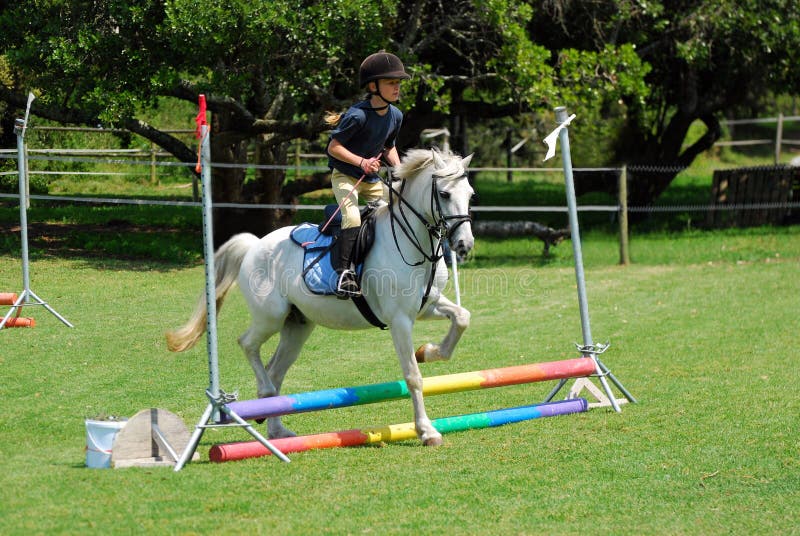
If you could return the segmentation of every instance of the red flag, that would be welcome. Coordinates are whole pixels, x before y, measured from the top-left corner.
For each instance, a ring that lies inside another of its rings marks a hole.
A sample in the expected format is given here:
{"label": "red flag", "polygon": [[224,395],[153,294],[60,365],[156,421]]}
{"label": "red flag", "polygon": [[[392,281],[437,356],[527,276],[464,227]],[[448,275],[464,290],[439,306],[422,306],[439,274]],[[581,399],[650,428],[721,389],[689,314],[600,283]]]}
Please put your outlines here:
{"label": "red flag", "polygon": [[[195,119],[196,123],[196,139],[202,139],[203,135],[203,126],[207,125],[206,112],[207,111],[206,104],[206,99],[204,94],[199,94],[199,111]],[[202,166],[201,165],[201,150],[202,140],[198,147],[198,158],[195,170],[198,174],[201,173]]]}
{"label": "red flag", "polygon": [[197,127],[196,128],[196,138],[199,139],[202,137],[202,126],[207,125],[206,114],[207,109],[206,104],[206,99],[204,94],[199,94],[199,110],[198,114],[195,119]]}

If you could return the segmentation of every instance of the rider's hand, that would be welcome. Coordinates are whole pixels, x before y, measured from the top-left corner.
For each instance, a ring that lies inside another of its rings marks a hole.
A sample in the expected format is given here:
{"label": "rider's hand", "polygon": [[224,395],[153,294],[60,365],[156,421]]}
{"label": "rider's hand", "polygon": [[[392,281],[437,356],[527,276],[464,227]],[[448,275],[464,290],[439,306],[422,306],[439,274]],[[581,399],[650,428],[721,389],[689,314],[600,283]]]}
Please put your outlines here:
{"label": "rider's hand", "polygon": [[379,158],[375,157],[369,159],[365,158],[360,161],[360,166],[362,170],[366,174],[376,173],[380,170],[381,164]]}

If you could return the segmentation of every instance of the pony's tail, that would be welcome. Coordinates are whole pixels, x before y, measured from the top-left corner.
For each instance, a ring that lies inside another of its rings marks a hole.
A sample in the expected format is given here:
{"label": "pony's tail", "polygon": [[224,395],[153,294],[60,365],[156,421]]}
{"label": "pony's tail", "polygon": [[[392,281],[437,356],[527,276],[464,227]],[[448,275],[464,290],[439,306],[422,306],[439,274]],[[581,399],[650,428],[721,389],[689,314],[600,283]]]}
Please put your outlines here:
{"label": "pony's tail", "polygon": [[[245,254],[255,245],[259,242],[259,238],[249,233],[242,233],[234,236],[219,248],[214,256],[216,272],[215,279],[216,297],[216,309],[220,310],[227,294],[236,282],[239,271]],[[184,326],[166,333],[167,346],[170,351],[179,352],[192,348],[197,342],[206,330],[206,324],[207,310],[205,293],[200,298],[192,316]]]}

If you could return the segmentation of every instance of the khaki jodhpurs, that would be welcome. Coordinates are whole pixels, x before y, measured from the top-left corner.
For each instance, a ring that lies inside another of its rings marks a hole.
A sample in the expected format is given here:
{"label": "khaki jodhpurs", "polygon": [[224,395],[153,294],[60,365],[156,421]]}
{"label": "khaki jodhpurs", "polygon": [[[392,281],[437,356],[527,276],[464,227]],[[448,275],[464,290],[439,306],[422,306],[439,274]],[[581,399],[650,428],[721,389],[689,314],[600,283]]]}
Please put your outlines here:
{"label": "khaki jodhpurs", "polygon": [[341,209],[342,219],[342,230],[361,226],[360,213],[358,206],[359,202],[359,194],[364,204],[381,199],[384,195],[384,188],[382,182],[378,181],[374,183],[361,182],[358,187],[346,200],[343,204],[342,201],[353,189],[358,180],[333,169],[331,177],[332,189],[337,202],[342,205]]}

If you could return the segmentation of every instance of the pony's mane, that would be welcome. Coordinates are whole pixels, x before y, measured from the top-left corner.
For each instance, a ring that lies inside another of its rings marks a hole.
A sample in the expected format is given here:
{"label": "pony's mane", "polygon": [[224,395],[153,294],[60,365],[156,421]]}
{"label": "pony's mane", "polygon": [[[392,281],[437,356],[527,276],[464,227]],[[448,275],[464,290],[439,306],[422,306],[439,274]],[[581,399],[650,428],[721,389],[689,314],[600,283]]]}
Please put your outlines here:
{"label": "pony's mane", "polygon": [[[458,176],[463,174],[463,168],[457,155],[448,150],[441,150],[437,148],[430,149],[410,149],[402,159],[400,164],[394,168],[394,179],[412,179],[427,167],[433,164],[433,158],[432,151],[436,151],[448,166],[444,169],[448,171],[447,176],[451,175]],[[452,169],[452,173],[448,172]]]}

